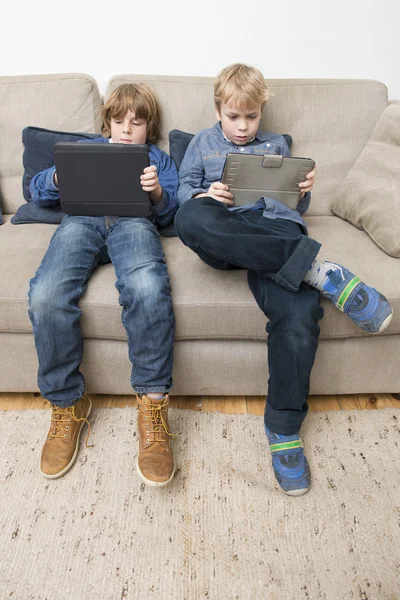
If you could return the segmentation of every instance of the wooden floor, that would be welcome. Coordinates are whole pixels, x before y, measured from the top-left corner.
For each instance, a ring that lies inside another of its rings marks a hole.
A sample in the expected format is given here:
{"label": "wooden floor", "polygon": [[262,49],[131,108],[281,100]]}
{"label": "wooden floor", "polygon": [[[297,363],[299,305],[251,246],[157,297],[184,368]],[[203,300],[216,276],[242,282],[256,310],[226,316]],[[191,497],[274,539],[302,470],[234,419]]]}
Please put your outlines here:
{"label": "wooden floor", "polygon": [[[219,412],[231,414],[239,414],[246,413],[258,415],[262,415],[264,410],[265,396],[170,396],[170,406],[199,411]],[[373,410],[385,408],[400,408],[400,394],[365,394],[363,395],[350,395],[312,396],[308,399],[310,411],[355,410]],[[51,405],[37,393],[0,393],[0,410],[44,409]],[[136,406],[135,396],[125,396],[89,394],[94,406],[104,408]]]}

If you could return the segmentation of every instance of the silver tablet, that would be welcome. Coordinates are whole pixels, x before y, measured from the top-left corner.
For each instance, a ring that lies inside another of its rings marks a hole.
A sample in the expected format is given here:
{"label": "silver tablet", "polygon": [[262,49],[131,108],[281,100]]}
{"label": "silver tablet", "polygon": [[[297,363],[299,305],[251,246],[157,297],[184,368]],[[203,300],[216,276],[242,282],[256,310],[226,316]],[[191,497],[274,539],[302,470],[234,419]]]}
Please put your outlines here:
{"label": "silver tablet", "polygon": [[294,210],[297,206],[301,193],[298,183],[306,181],[306,175],[314,168],[315,162],[310,158],[287,157],[280,155],[268,155],[237,153],[229,153],[226,157],[221,182],[228,185],[233,197],[235,207],[255,202],[262,197],[268,197],[278,200]]}

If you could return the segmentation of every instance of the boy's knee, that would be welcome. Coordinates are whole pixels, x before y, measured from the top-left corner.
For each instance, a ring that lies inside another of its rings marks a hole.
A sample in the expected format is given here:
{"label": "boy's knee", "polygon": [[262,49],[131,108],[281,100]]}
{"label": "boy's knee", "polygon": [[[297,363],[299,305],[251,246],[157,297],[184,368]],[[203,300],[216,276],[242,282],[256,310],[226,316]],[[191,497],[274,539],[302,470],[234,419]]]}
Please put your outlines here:
{"label": "boy's knee", "polygon": [[32,313],[39,314],[45,314],[52,310],[55,298],[54,291],[47,280],[40,280],[36,279],[31,280],[29,294],[29,308]]}
{"label": "boy's knee", "polygon": [[120,293],[120,300],[123,305],[127,305],[133,302],[137,302],[144,306],[149,305],[158,304],[170,296],[170,284],[166,265],[156,261],[152,261],[136,272],[133,276],[120,279],[117,286]]}
{"label": "boy's knee", "polygon": [[56,278],[54,272],[53,274],[44,276],[37,276],[31,280],[29,294],[29,306],[30,312],[39,315],[41,314],[51,318],[59,312],[63,312],[70,302],[77,296],[69,283],[64,284]]}
{"label": "boy's knee", "polygon": [[312,311],[306,315],[287,315],[274,323],[269,322],[267,326],[267,332],[278,339],[293,350],[294,348],[298,352],[306,354],[310,351],[314,350],[319,336],[319,327]]}

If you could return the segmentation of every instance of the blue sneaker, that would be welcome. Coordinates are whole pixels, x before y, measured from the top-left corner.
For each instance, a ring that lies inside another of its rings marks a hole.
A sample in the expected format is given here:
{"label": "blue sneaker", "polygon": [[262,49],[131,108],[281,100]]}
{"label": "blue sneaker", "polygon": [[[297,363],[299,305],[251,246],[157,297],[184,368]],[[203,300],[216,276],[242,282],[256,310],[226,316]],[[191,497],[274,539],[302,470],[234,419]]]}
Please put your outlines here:
{"label": "blue sneaker", "polygon": [[264,425],[265,431],[268,439],[272,457],[272,464],[276,478],[282,490],[288,495],[297,496],[307,493],[311,486],[311,476],[309,467],[299,435],[286,436],[275,433],[271,431]]}
{"label": "blue sneaker", "polygon": [[321,292],[325,297],[329,298],[338,309],[346,314],[355,324],[368,333],[375,334],[382,332],[390,324],[393,314],[391,306],[385,297],[374,288],[367,285],[347,269],[339,264],[324,262],[332,267],[327,271],[325,278],[321,286]]}

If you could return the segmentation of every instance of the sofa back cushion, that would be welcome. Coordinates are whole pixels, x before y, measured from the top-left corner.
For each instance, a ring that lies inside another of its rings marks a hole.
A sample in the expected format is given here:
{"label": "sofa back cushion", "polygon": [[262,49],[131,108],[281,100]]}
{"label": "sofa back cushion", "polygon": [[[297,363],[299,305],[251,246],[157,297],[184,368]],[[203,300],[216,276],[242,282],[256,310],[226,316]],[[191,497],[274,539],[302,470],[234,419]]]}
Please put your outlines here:
{"label": "sofa back cushion", "polygon": [[0,77],[1,134],[0,139],[0,188],[3,198],[3,213],[14,213],[23,201],[22,188],[23,165],[22,158],[23,151],[22,130],[29,125],[65,131],[98,132],[101,127],[101,100],[97,84],[91,76],[83,74],[62,74],[58,75],[41,75],[6,77]]}
{"label": "sofa back cushion", "polygon": [[331,207],[334,214],[348,221],[357,227],[364,230],[385,253],[400,259],[400,104],[394,103],[387,107],[381,116],[367,144],[334,195],[334,201]]}
{"label": "sofa back cushion", "polygon": [[[334,190],[341,183],[368,140],[379,117],[387,105],[387,90],[384,84],[375,81],[314,79],[304,80],[267,79],[268,89],[274,94],[267,102],[261,124],[263,129],[276,133],[287,133],[293,137],[292,155],[312,158],[316,161],[318,174],[308,215],[331,215],[330,207]],[[194,133],[214,124],[216,120],[213,103],[213,78],[173,76],[129,75],[115,75],[109,82],[105,95],[106,99],[119,84],[136,81],[146,82],[155,92],[160,102],[163,119],[159,146],[168,151],[168,132],[173,129]]]}

